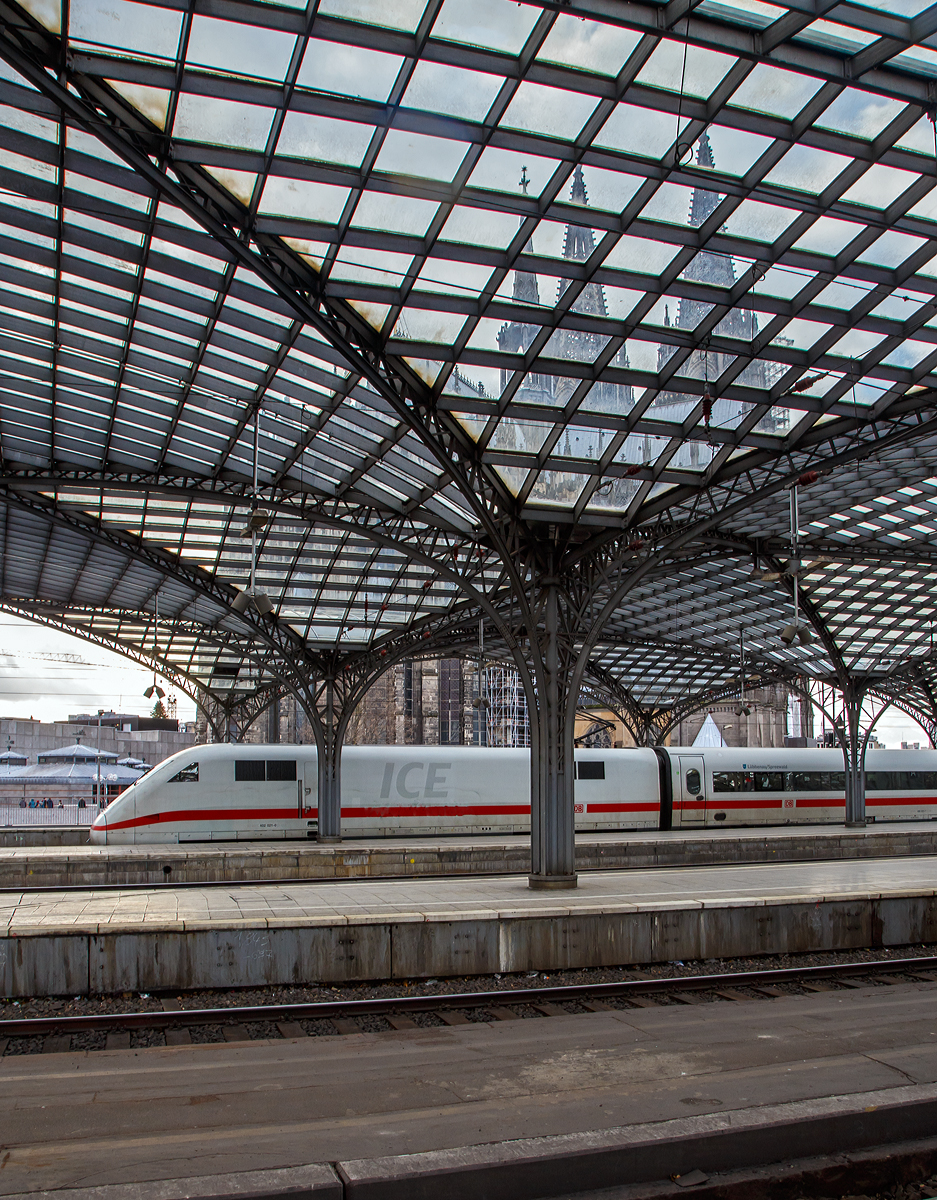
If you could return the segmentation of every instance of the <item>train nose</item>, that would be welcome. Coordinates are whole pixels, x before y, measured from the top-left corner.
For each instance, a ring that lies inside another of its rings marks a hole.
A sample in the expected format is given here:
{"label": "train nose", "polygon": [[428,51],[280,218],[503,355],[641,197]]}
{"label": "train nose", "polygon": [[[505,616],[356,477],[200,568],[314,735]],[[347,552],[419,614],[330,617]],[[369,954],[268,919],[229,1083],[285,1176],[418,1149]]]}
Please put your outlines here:
{"label": "train nose", "polygon": [[97,817],[91,826],[89,838],[91,844],[107,845],[107,831],[106,818],[104,812]]}

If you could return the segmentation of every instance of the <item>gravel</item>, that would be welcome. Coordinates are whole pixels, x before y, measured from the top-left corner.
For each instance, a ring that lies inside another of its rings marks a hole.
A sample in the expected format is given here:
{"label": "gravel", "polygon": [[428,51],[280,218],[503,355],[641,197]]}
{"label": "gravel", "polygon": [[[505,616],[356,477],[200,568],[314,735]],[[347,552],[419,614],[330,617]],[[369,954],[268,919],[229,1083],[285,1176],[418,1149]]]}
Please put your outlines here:
{"label": "gravel", "polygon": [[868,1193],[864,1192],[860,1193],[850,1192],[819,1196],[815,1195],[796,1197],[795,1200],[928,1200],[933,1197],[937,1197],[937,1174],[923,1183],[898,1183],[887,1189]]}

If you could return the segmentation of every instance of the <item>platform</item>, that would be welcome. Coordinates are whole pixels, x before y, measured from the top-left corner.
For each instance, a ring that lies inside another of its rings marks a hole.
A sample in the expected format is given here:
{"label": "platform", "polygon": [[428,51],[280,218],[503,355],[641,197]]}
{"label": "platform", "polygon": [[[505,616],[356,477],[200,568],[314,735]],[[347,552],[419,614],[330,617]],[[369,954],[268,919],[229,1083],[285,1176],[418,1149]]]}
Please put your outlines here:
{"label": "platform", "polygon": [[937,941],[937,856],[878,860],[596,872],[581,876],[578,889],[547,894],[529,890],[526,876],[481,878],[234,885],[223,887],[54,892],[6,892],[0,897],[0,994],[9,996],[381,979],[502,973]]}
{"label": "platform", "polygon": [[[557,1195],[572,1176],[582,1186],[607,1186],[633,1178],[666,1181],[671,1173],[743,1165],[759,1152],[775,1163],[816,1146],[841,1154],[875,1138],[915,1137],[923,1119],[931,1132],[937,1088],[937,985],[924,982],[758,1001],[639,1009],[384,1033],[0,1058],[0,1125],[4,1129],[0,1196],[198,1176],[200,1185],[157,1195],[285,1195],[286,1189],[238,1191],[229,1174],[313,1164],[330,1164],[345,1184],[325,1195],[347,1199],[503,1196]],[[498,1161],[522,1165],[509,1188],[472,1184],[471,1171]],[[426,1179],[433,1167],[449,1179]],[[210,1177],[225,1173],[214,1191]]]}
{"label": "platform", "polygon": [[[259,841],[157,846],[29,846],[0,849],[0,888],[128,885],[173,883],[248,882],[263,880],[373,878],[527,873],[530,863],[527,835],[349,840],[337,846],[296,841]],[[578,871],[718,864],[807,861],[937,854],[937,820],[873,825],[855,830],[833,825],[625,832],[579,833],[575,842]]]}

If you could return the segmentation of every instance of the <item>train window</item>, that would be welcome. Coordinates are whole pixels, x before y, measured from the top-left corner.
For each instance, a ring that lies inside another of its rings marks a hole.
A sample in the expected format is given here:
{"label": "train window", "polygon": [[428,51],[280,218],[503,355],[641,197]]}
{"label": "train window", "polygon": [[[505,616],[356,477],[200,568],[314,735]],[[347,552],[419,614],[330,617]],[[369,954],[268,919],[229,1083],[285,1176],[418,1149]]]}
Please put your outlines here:
{"label": "train window", "polygon": [[727,771],[713,773],[713,792],[735,792],[752,791],[754,785],[752,772]]}
{"label": "train window", "polygon": [[865,785],[867,791],[878,791],[891,790],[903,786],[899,781],[903,776],[899,773],[883,771],[866,772]]}
{"label": "train window", "polygon": [[687,792],[692,795],[699,795],[702,791],[702,783],[700,773],[697,769],[691,769],[686,772],[685,780]]}
{"label": "train window", "polygon": [[266,765],[266,781],[295,781],[297,777],[296,760],[267,760]]}
{"label": "train window", "polygon": [[780,792],[784,790],[784,776],[782,772],[755,772],[753,779],[753,790],[758,791]]}
{"label": "train window", "polygon": [[927,771],[908,772],[888,773],[897,776],[896,783],[892,785],[902,790],[930,790],[937,787],[937,772]]}
{"label": "train window", "polygon": [[265,760],[259,759],[236,759],[235,764],[235,781],[264,782],[266,777]]}
{"label": "train window", "polygon": [[786,777],[786,786],[785,790],[801,792],[808,791],[834,791],[845,791],[845,772],[789,772]]}
{"label": "train window", "polygon": [[577,765],[577,778],[584,780],[605,780],[605,765],[604,761],[580,761]]}
{"label": "train window", "polygon": [[198,782],[199,776],[199,767],[198,762],[194,762],[185,766],[170,779],[169,782],[176,783],[194,783]]}

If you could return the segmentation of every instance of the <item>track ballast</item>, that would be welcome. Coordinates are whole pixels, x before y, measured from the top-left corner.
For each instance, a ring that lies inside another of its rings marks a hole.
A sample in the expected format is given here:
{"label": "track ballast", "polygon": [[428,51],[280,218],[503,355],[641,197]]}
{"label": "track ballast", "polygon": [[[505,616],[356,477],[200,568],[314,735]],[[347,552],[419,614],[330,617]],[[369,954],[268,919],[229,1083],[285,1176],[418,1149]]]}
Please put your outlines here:
{"label": "track ballast", "polygon": [[[425,995],[185,1009],[175,1000],[167,997],[162,1011],[109,1013],[0,1020],[0,1053],[11,1054],[188,1044],[357,1033],[487,1021],[568,1015],[584,1012],[712,1002],[740,1002],[875,984],[937,982],[937,955],[683,976]],[[199,1036],[213,1031],[217,1036]]]}

